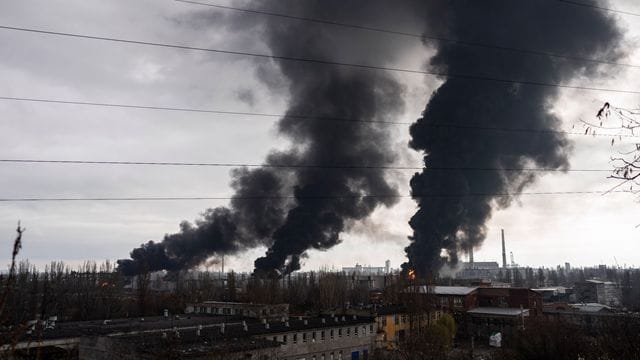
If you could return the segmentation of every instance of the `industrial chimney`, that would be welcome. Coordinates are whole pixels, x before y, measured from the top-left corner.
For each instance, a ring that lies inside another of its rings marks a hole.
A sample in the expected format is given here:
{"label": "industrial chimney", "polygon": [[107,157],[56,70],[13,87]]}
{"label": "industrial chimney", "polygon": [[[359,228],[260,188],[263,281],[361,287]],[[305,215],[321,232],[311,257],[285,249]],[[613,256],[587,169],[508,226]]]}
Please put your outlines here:
{"label": "industrial chimney", "polygon": [[504,229],[501,229],[502,247],[502,264],[503,268],[505,268],[507,267],[506,256],[505,241],[504,234]]}

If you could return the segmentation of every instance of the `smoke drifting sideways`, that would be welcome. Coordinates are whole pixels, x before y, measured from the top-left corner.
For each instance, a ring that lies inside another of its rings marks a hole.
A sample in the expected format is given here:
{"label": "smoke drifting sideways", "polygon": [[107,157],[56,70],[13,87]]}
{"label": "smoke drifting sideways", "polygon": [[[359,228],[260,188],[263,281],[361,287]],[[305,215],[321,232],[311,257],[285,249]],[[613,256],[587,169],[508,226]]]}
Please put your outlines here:
{"label": "smoke drifting sideways", "polygon": [[[205,210],[200,219],[193,224],[185,221],[180,224],[180,232],[168,235],[160,242],[150,241],[131,251],[131,259],[118,259],[118,269],[127,276],[162,270],[173,271],[187,270],[203,263],[212,256],[236,253],[265,243],[275,228],[281,224],[288,201],[283,191],[284,178],[270,169],[252,169],[240,168],[232,171],[232,187],[235,192],[229,206]],[[265,198],[246,201],[247,197]]]}
{"label": "smoke drifting sideways", "polygon": [[[131,259],[119,260],[119,268],[128,275],[145,271],[168,270],[173,271],[192,268],[214,255],[231,254],[261,245],[269,247],[266,254],[255,261],[255,273],[261,276],[280,276],[299,269],[308,249],[327,249],[341,242],[341,235],[353,222],[366,218],[379,206],[391,206],[396,202],[397,188],[382,169],[260,168],[255,170],[239,169],[232,173],[235,197],[230,206],[207,210],[196,224],[182,223],[180,233],[165,236],[161,242],[149,242],[131,251]],[[404,87],[388,73],[281,60],[275,60],[271,63],[258,63],[265,84],[272,85],[273,71],[287,80],[289,102],[286,114],[277,124],[278,134],[291,143],[287,150],[272,151],[265,161],[270,164],[362,165],[382,166],[392,164],[396,159],[386,124],[365,122],[371,120],[389,120],[402,112]],[[306,22],[244,14],[228,19],[233,29],[261,28],[265,42],[275,55],[381,65],[391,62],[416,41],[400,41],[394,36],[380,35]],[[416,18],[407,6],[400,6],[390,14],[388,2],[382,0],[370,1],[364,6],[360,3],[336,0],[280,1],[254,1],[250,6],[275,12],[290,13],[306,17],[334,19],[338,15],[350,22],[388,26],[393,23],[406,23],[405,18]],[[364,122],[329,121],[322,118],[339,118],[359,120]],[[314,120],[295,118],[300,114],[315,116]],[[245,200],[241,198],[267,196],[266,200]],[[277,200],[273,196],[286,196],[286,200]],[[364,195],[385,195],[378,198]]]}
{"label": "smoke drifting sideways", "polygon": [[[494,168],[499,169],[533,167],[568,169],[571,144],[564,135],[545,131],[560,129],[561,121],[549,111],[558,94],[558,88],[486,81],[471,81],[448,78],[431,97],[422,116],[410,128],[410,147],[424,153],[424,170],[414,175],[410,182],[412,194],[419,207],[409,224],[414,231],[406,250],[408,258],[405,269],[416,269],[421,276],[436,275],[444,264],[455,265],[460,253],[480,245],[487,234],[487,221],[491,218],[493,209],[507,208],[514,198],[485,195],[489,194],[518,193],[536,180],[536,174],[524,171],[431,171],[429,167]],[[467,41],[541,50],[559,54],[615,60],[623,55],[620,44],[623,35],[615,20],[604,12],[536,1],[489,1],[457,0],[452,2],[427,2],[426,20],[427,32]],[[480,76],[552,83],[566,83],[577,77],[597,78],[606,69],[593,63],[511,53],[434,41],[437,54],[429,61],[430,68],[451,74]],[[542,131],[520,133],[440,127],[436,124],[463,124],[484,127],[538,129]],[[432,197],[427,195],[470,195],[463,197]]]}

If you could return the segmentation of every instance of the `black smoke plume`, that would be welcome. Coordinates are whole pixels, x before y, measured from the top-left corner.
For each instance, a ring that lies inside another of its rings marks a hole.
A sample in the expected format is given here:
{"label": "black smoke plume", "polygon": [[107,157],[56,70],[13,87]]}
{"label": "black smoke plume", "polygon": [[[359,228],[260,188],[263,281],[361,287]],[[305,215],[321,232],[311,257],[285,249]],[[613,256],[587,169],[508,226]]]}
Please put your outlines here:
{"label": "black smoke plume", "polygon": [[[277,269],[286,273],[300,268],[300,259],[308,249],[327,249],[339,243],[341,234],[351,222],[366,218],[380,205],[391,206],[397,200],[387,197],[357,197],[361,195],[395,195],[397,190],[387,179],[383,170],[351,169],[347,171],[328,171],[321,169],[304,169],[296,172],[293,193],[296,199],[295,204],[287,213],[285,222],[272,235],[273,242],[265,256],[255,261],[256,272],[267,273]],[[278,61],[279,68],[289,81],[291,97],[288,114],[309,113],[328,118],[345,118],[362,121],[379,120],[391,120],[403,107],[403,87],[388,73],[355,70],[337,66],[317,67],[302,63]],[[395,159],[386,127],[381,124],[315,121],[302,122],[298,119],[286,118],[279,123],[279,132],[296,141],[293,149],[281,155],[285,161],[318,164],[341,164],[380,165],[391,164]],[[338,29],[301,22],[290,22],[285,25],[282,20],[274,18],[265,23],[265,39],[274,53],[286,55],[354,63],[384,64],[397,55],[404,42],[347,29]],[[342,16],[350,22],[360,23],[390,21],[388,2],[378,1],[364,3],[354,2],[317,0],[313,1],[266,1],[268,9],[279,8],[302,16],[327,19]],[[409,15],[403,11],[395,11],[395,18]],[[336,197],[319,199],[319,196]]]}
{"label": "black smoke plume", "polygon": [[[431,97],[422,116],[410,129],[412,148],[423,152],[425,168],[435,167],[486,168],[506,169],[532,167],[567,169],[569,165],[567,157],[571,147],[564,135],[546,131],[560,129],[560,120],[549,111],[560,90],[553,87],[448,78]],[[614,60],[621,55],[619,45],[622,35],[613,18],[601,11],[545,1],[458,0],[427,2],[427,32],[465,41],[540,50],[573,56]],[[410,186],[420,209],[409,221],[414,233],[406,250],[409,261],[404,268],[413,268],[423,275],[437,273],[443,264],[458,262],[458,253],[480,245],[487,232],[486,222],[491,218],[493,208],[508,208],[513,198],[496,196],[432,197],[424,195],[457,195],[518,193],[537,179],[534,173],[523,171],[423,171],[412,176]],[[581,75],[594,80],[602,69],[597,64],[544,56],[535,56],[460,45],[444,42],[432,42],[437,52],[428,65],[435,71],[458,75],[468,75],[550,83],[567,83]],[[505,132],[435,126],[439,124],[461,124],[482,127],[517,129],[540,129],[540,132]]]}
{"label": "black smoke plume", "polygon": [[[180,232],[165,236],[161,242],[150,241],[131,251],[131,259],[118,259],[118,267],[125,275],[133,275],[148,271],[156,271],[160,270],[177,271],[192,268],[204,262],[209,258],[216,255],[231,254],[266,243],[274,229],[280,225],[284,216],[287,201],[283,190],[284,178],[270,169],[258,169],[250,170],[243,168],[232,171],[234,196],[228,208],[222,207],[206,210],[200,219],[193,224],[185,221],[180,224]],[[262,197],[265,199],[246,201],[247,197]]]}
{"label": "black smoke plume", "polygon": [[[366,218],[379,206],[392,206],[395,202],[396,188],[381,169],[337,169],[305,168],[285,169],[261,168],[255,170],[239,169],[232,175],[236,198],[229,207],[208,210],[197,224],[182,223],[180,233],[166,236],[161,242],[150,242],[131,252],[131,259],[118,261],[121,270],[128,274],[164,269],[179,270],[197,266],[212,255],[236,252],[260,245],[269,246],[266,255],[255,261],[256,273],[264,275],[278,275],[299,269],[301,259],[309,249],[327,249],[339,243],[341,234],[355,221]],[[277,125],[278,133],[291,143],[288,150],[271,152],[266,161],[270,164],[359,165],[390,165],[395,158],[386,124],[366,122],[373,120],[390,120],[403,109],[403,88],[389,73],[274,59],[278,75],[286,79],[289,96],[287,115]],[[402,49],[412,42],[385,35],[294,20],[245,14],[231,19],[234,30],[241,31],[257,27],[263,31],[263,39],[274,55],[345,62],[384,65],[403,53]],[[255,8],[307,17],[333,19],[340,17],[344,21],[382,26],[407,22],[399,19],[413,16],[406,6],[395,6],[391,12],[387,1],[348,2],[337,0],[274,1],[270,0],[250,4]],[[289,195],[287,200],[246,201],[242,197]],[[265,74],[274,64],[261,63],[262,77],[268,85],[274,73]],[[294,115],[311,115],[319,119],[301,119]],[[362,197],[362,195],[384,195],[384,197]],[[338,118],[357,121],[329,121]]]}

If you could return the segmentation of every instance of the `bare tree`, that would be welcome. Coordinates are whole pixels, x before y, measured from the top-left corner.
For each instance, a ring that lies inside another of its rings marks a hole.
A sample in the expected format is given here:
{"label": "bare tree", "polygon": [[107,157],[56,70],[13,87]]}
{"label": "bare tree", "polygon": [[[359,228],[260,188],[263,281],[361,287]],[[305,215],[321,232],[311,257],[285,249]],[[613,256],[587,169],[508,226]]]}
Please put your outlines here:
{"label": "bare tree", "polygon": [[15,283],[16,273],[16,267],[17,263],[16,259],[18,254],[22,247],[22,235],[25,229],[21,227],[19,222],[16,230],[17,234],[15,239],[13,243],[12,255],[9,273],[6,280],[6,284],[4,284],[2,294],[0,297],[0,315],[4,321],[5,312],[5,308],[8,301],[9,295],[13,292]]}
{"label": "bare tree", "polygon": [[634,185],[640,185],[640,142],[629,143],[629,140],[640,139],[640,109],[631,109],[613,106],[609,102],[605,102],[603,106],[596,113],[595,120],[591,121],[581,119],[585,135],[602,136],[611,136],[611,147],[616,146],[615,154],[611,157],[610,162],[612,166],[612,171],[608,178],[619,181],[608,191],[613,191],[617,189],[624,189],[625,191],[634,192]]}
{"label": "bare tree", "polygon": [[26,327],[22,324],[16,326],[12,326],[11,319],[12,310],[10,306],[13,294],[16,288],[15,284],[16,280],[17,256],[22,247],[22,236],[25,230],[18,224],[16,231],[17,234],[14,240],[13,245],[11,261],[9,272],[6,279],[2,284],[2,292],[0,295],[0,345],[11,344],[11,351],[6,355],[11,357],[20,336],[24,333]]}

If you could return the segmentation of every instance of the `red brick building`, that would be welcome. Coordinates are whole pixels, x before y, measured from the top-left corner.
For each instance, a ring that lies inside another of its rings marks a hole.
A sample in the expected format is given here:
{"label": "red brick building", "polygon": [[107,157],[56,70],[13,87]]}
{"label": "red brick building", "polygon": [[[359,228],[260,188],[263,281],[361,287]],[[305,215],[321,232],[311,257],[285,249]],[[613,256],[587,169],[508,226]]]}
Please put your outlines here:
{"label": "red brick building", "polygon": [[477,296],[478,300],[477,306],[482,307],[511,308],[518,308],[529,309],[530,316],[535,316],[542,315],[543,307],[543,298],[541,294],[526,288],[496,288],[485,287],[479,288]]}

